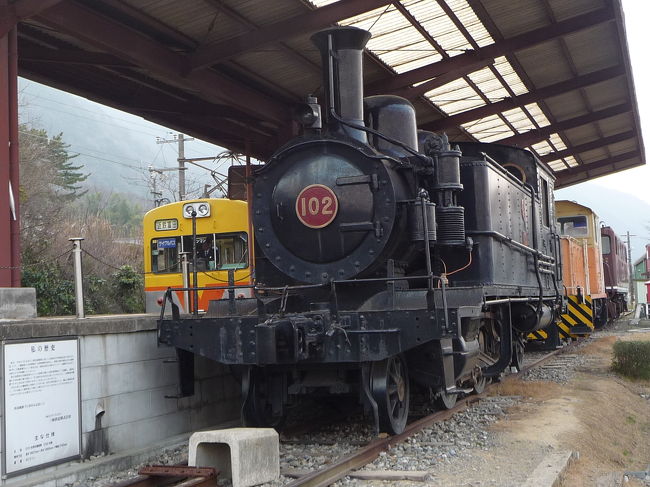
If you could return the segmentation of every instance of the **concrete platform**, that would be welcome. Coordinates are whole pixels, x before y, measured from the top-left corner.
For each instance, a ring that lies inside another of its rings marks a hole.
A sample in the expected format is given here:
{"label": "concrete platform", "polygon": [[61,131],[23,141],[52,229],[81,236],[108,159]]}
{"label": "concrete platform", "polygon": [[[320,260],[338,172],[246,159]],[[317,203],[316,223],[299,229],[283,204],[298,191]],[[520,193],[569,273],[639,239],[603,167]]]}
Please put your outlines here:
{"label": "concrete platform", "polygon": [[188,452],[188,466],[213,467],[220,471],[219,478],[232,478],[232,487],[247,487],[272,481],[278,479],[280,474],[279,459],[279,434],[272,428],[232,428],[228,429],[196,432],[190,437]]}
{"label": "concrete platform", "polygon": [[[0,339],[7,341],[59,337],[77,338],[79,342],[79,372],[81,431],[81,457],[85,459],[102,455],[109,458],[165,441],[170,438],[191,433],[214,425],[227,423],[228,427],[239,425],[240,388],[226,367],[198,356],[195,362],[195,395],[187,397],[178,397],[178,374],[175,349],[171,347],[157,347],[156,314],[93,316],[81,320],[71,317],[38,318],[0,321]],[[0,485],[41,485],[31,479],[46,477],[59,480],[59,472],[78,462],[68,462],[52,467],[47,467],[9,479],[0,479]],[[70,482],[58,481],[42,485],[62,486]],[[30,432],[27,424],[25,434]],[[83,464],[77,467],[83,470]]]}

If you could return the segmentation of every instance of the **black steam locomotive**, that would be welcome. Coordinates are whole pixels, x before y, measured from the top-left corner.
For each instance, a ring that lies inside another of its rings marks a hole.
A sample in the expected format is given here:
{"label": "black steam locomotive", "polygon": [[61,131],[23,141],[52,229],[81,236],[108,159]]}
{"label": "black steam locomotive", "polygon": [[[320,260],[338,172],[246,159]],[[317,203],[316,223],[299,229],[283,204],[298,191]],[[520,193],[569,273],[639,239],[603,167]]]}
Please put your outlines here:
{"label": "black steam locomotive", "polygon": [[313,96],[299,113],[305,132],[285,145],[255,174],[252,202],[257,272],[254,298],[213,302],[206,316],[160,317],[158,341],[178,348],[183,393],[192,393],[192,353],[229,365],[242,377],[242,418],[247,425],[278,426],[288,405],[300,395],[356,394],[367,407],[379,428],[390,433],[402,432],[407,420],[411,386],[427,390],[442,407],[451,407],[459,394],[483,390],[487,381],[511,366],[521,366],[525,334],[548,326],[557,317],[561,304],[558,238],[554,235],[553,174],[526,150],[490,144],[466,143],[451,146],[445,136],[417,130],[414,108],[407,100],[391,95],[362,98],[362,51],[371,34],[358,28],[340,27],[315,34],[312,39],[323,56],[326,116]]}

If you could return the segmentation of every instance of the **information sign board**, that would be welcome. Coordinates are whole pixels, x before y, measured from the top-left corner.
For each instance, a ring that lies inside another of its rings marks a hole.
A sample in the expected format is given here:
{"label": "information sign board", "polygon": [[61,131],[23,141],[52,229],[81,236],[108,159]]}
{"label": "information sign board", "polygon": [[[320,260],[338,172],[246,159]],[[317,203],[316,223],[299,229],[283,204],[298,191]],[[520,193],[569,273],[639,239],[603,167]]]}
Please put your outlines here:
{"label": "information sign board", "polygon": [[7,341],[2,343],[3,359],[4,411],[2,425],[2,457],[3,477],[12,476],[49,465],[79,458],[81,444],[80,421],[79,343],[77,338],[53,338],[23,341]]}

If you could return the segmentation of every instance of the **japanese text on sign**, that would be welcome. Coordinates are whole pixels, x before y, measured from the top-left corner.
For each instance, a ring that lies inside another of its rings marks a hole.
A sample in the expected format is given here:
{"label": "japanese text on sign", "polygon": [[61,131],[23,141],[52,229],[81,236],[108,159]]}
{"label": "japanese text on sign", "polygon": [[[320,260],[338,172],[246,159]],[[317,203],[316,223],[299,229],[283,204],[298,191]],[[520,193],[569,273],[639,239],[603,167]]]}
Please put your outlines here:
{"label": "japanese text on sign", "polygon": [[3,454],[4,475],[10,475],[46,464],[50,464],[79,456],[80,450],[79,405],[79,368],[77,339],[34,342],[6,342],[3,347],[3,357],[5,412],[3,419],[4,445]]}

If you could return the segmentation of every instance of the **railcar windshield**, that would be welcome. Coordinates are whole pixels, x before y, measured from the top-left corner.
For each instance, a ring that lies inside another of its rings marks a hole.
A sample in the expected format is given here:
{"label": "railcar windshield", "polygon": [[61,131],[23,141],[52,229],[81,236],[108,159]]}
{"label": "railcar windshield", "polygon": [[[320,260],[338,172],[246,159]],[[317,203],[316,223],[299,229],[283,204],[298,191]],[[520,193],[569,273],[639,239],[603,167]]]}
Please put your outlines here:
{"label": "railcar windshield", "polygon": [[[207,271],[237,269],[242,269],[248,267],[247,243],[247,236],[244,232],[232,234],[210,234],[196,235],[197,271]],[[191,269],[193,246],[192,235],[151,239],[152,273],[181,273],[181,253],[186,253]]]}
{"label": "railcar windshield", "polygon": [[602,255],[606,255],[610,254],[611,250],[611,243],[610,236],[606,235],[602,235]]}
{"label": "railcar windshield", "polygon": [[567,235],[575,237],[587,237],[589,234],[587,219],[585,215],[579,215],[575,216],[561,217],[557,219],[560,226],[560,235]]}
{"label": "railcar windshield", "polygon": [[174,273],[181,272],[179,257],[180,247],[180,237],[167,237],[153,239],[151,240],[152,273]]}

